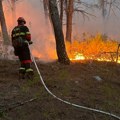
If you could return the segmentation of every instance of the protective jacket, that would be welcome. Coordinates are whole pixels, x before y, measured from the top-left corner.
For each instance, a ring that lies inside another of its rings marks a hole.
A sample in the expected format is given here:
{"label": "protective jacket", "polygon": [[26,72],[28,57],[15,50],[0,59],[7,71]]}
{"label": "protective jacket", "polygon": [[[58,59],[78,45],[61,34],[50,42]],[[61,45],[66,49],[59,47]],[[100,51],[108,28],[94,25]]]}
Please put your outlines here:
{"label": "protective jacket", "polygon": [[[20,46],[18,45],[14,46],[16,45],[13,45],[14,49],[14,52],[16,56],[18,56],[22,64],[31,63],[30,51],[27,43],[31,43],[31,35],[27,26],[21,25],[19,25],[15,27],[12,31],[11,38],[12,38],[12,43],[15,44],[13,42],[19,40],[18,44],[22,44]],[[17,39],[19,38],[22,40]]]}
{"label": "protective jacket", "polygon": [[29,43],[31,40],[31,35],[27,26],[19,25],[15,27],[12,31],[12,41],[15,39],[19,38],[17,37],[22,37],[22,38],[25,42],[27,40]]}

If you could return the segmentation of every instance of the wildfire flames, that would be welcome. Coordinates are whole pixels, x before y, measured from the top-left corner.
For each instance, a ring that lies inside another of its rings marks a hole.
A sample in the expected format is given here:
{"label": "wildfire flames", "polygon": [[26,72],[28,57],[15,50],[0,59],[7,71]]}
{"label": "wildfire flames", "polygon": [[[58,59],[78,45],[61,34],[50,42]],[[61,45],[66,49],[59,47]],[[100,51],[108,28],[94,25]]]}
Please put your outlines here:
{"label": "wildfire flames", "polygon": [[[84,41],[83,39],[80,43],[78,40],[74,40],[70,45],[70,43],[66,43],[66,45],[67,53],[71,61],[75,61],[82,60],[80,61],[89,60],[105,61],[109,62],[112,61],[120,63],[119,55],[120,54],[117,54],[118,46],[118,42],[114,41],[116,40],[111,40],[107,38],[103,38],[105,37],[100,34],[95,35],[97,36],[90,36],[89,38],[85,36],[84,37]],[[50,46],[51,47],[43,48],[42,46],[42,51],[37,49],[38,50],[34,50],[33,48],[32,52],[34,56],[41,59],[46,60],[50,59],[53,60],[57,59],[57,54],[56,56],[55,48]],[[12,15],[11,13],[11,16],[8,10],[8,8],[5,4],[4,6],[5,16],[6,17],[7,25],[9,29],[13,27],[10,26],[13,26]],[[21,7],[22,6],[17,7],[17,10],[18,15],[25,13],[26,12],[22,12],[21,9],[19,10],[18,8],[22,8]],[[37,20],[38,16],[32,17],[37,19],[32,19],[33,23],[35,23],[37,22],[33,20]],[[51,43],[54,43],[48,40],[50,39],[54,40],[52,39],[54,38],[49,38],[49,36],[47,36],[48,37],[47,42],[47,47],[48,45],[48,41]],[[27,17],[27,19],[29,18],[28,14],[23,15]],[[26,5],[24,11],[27,10]],[[35,27],[35,31],[37,31],[36,28],[38,27]],[[46,35],[46,33],[45,32],[45,37]],[[41,41],[41,38],[37,38],[40,39]],[[33,8],[29,6],[31,8],[31,9]],[[44,21],[43,19],[42,23]],[[45,42],[44,44],[46,44]],[[119,53],[119,50],[118,52]]]}
{"label": "wildfire flames", "polygon": [[75,56],[74,58],[70,58],[70,60],[85,60],[85,58],[83,54],[77,52],[76,51]]}
{"label": "wildfire flames", "polygon": [[[104,39],[102,35],[100,34],[95,35],[97,36],[91,37],[81,42],[75,41],[71,44],[70,43],[66,43],[66,44],[68,55],[71,61],[84,60],[95,60],[100,61],[115,62],[120,63],[119,54],[118,42],[117,42],[114,40],[112,40]],[[118,54],[117,52],[118,50]]]}
{"label": "wildfire flames", "polygon": [[[97,34],[96,36],[88,38],[88,39],[82,41],[82,42],[77,41],[73,40],[75,41],[71,43],[66,43],[66,45],[67,53],[71,61],[77,61],[94,60],[100,61],[115,62],[120,63],[119,54],[118,46],[118,42],[117,42],[114,40],[112,40],[104,39],[101,34]],[[48,59],[49,57],[52,61],[53,60],[57,59],[56,52],[54,52],[55,51],[55,48],[54,51],[53,50],[51,47],[48,51],[52,51],[51,52],[47,52],[47,57],[44,57],[44,55],[34,50],[32,51],[35,57],[36,55],[36,57],[41,59],[43,58]],[[117,53],[118,50],[118,55]]]}
{"label": "wildfire flames", "polygon": [[[109,62],[113,61],[119,63],[120,63],[119,55],[120,54],[117,54],[118,46],[118,42],[114,41],[116,40],[111,40],[107,38],[103,38],[105,37],[100,34],[95,35],[97,36],[90,36],[89,38],[84,36],[84,41],[83,39],[80,43],[78,40],[74,40],[70,45],[70,43],[66,43],[66,45],[67,53],[71,61],[75,61],[82,60],[80,61],[89,60],[105,61]],[[43,49],[48,49],[46,50],[42,50],[41,52],[38,50],[34,50],[33,48],[32,52],[34,56],[41,59],[46,60],[50,59],[53,60],[57,59],[57,54],[56,56],[55,48],[50,45],[51,46]],[[7,25],[10,29],[12,25],[12,16],[8,15],[9,13],[9,11],[7,12],[8,7],[4,7],[6,17]],[[50,39],[54,40],[52,39],[54,38],[49,38],[49,35],[48,37],[47,41],[51,43],[54,43],[50,41],[48,40]],[[22,11],[17,10],[18,13],[20,14]],[[28,15],[24,15],[28,18],[29,18]],[[35,26],[35,30],[36,32],[36,28]],[[48,42],[47,43],[47,47],[48,46]],[[32,23],[37,23],[35,22]],[[42,52],[45,51],[44,53]],[[32,20],[34,21],[34,19]],[[39,39],[41,39],[40,37]],[[45,35],[46,36],[46,33]],[[119,50],[118,52],[119,53]]]}

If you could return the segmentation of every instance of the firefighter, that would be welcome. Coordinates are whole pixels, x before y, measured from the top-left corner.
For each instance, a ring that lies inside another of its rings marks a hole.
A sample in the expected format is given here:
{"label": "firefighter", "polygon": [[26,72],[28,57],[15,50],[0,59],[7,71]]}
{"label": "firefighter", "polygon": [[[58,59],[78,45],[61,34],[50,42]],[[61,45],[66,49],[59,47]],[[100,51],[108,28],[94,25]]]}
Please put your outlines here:
{"label": "firefighter", "polygon": [[14,27],[14,29],[12,31],[11,36],[12,40],[12,44],[14,48],[14,54],[19,58],[21,65],[19,69],[19,73],[22,74],[22,77],[23,79],[26,73],[28,75],[26,76],[33,75],[33,69],[31,68],[31,64],[32,60],[31,59],[29,47],[29,46],[27,45],[32,44],[31,37],[31,35],[27,26],[25,26],[26,22],[24,18],[23,17],[19,17],[17,21],[18,23],[18,25]]}

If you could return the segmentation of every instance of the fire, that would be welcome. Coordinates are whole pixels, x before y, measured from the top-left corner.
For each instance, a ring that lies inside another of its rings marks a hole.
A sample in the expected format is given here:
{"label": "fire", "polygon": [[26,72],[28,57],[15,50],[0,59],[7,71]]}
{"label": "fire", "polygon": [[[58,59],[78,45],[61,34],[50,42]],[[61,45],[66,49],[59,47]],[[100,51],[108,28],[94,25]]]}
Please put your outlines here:
{"label": "fire", "polygon": [[[118,47],[118,42],[117,42],[114,40],[105,40],[103,39],[101,34],[97,34],[97,35],[93,37],[93,36],[88,39],[85,40],[81,42],[75,41],[74,42],[70,44],[71,43],[66,43],[67,52],[70,59],[71,60],[75,61],[82,60],[95,60],[99,61],[114,62],[120,63],[119,56],[118,54],[118,61],[117,58],[117,50],[119,50]],[[118,52],[119,54],[119,51]]]}
{"label": "fire", "polygon": [[[78,61],[87,60],[93,60],[102,61],[111,62],[112,60],[111,59],[103,58],[98,58],[86,57],[81,53],[77,53],[76,51],[76,56],[75,54],[74,58],[70,58],[71,61],[76,61],[80,60]],[[117,63],[120,63],[120,60],[118,60]],[[115,61],[113,62],[116,62],[116,58]]]}
{"label": "fire", "polygon": [[[73,43],[66,43],[67,53],[70,59],[71,60],[75,60],[73,61],[80,60],[90,60],[105,61],[109,62],[114,61],[116,61],[116,55],[112,55],[111,52],[116,52],[118,47],[118,42],[117,42],[114,40],[109,39],[104,36],[100,35],[102,34],[96,34],[98,35],[88,37],[88,34],[86,37],[84,34],[84,40],[81,40],[81,42],[74,40]],[[37,52],[34,48],[32,51],[33,55],[38,58],[46,60],[50,59],[55,60],[57,59],[56,51],[54,46],[51,46],[54,44],[52,40],[54,40],[54,36],[47,36],[47,40],[46,40],[44,40],[44,42],[45,47],[42,47],[42,51],[37,49]],[[19,6],[17,4],[17,16],[21,16],[19,15],[25,16],[28,18],[26,19],[31,21],[31,18],[28,17],[33,16],[32,22],[36,24],[33,24],[32,27],[33,31],[38,31],[40,30],[36,30],[37,26],[40,21],[35,21],[37,20],[41,20],[42,22],[40,23],[43,23],[43,17],[39,18],[38,17],[38,16],[34,16],[34,14],[34,13],[38,11],[34,11],[30,13],[31,15],[28,15],[28,10],[33,8],[32,7],[30,4],[28,7],[28,3],[24,3],[24,7],[23,4],[22,2]],[[10,30],[8,31],[10,31],[13,25],[13,20],[11,12],[12,12],[11,9],[8,9],[8,6],[4,5],[4,10],[7,26]],[[24,13],[22,10],[21,12],[21,7],[24,8]],[[42,35],[46,37],[46,33],[45,31],[45,36],[43,33]],[[107,54],[103,54],[104,52],[109,53]],[[120,63],[120,62],[119,58],[117,62]],[[44,24],[41,24],[43,28]],[[39,39],[41,40],[41,35]],[[49,41],[49,45],[48,46],[48,40]],[[25,4],[27,4],[27,8],[26,6]],[[47,43],[45,43],[45,41],[46,41],[47,41]],[[45,28],[48,29],[48,28],[49,27]],[[43,29],[42,32],[44,31]],[[36,27],[33,27],[34,26]]]}
{"label": "fire", "polygon": [[75,60],[85,60],[85,57],[80,53],[79,53],[75,56]]}
{"label": "fire", "polygon": [[70,58],[70,60],[85,60],[85,58],[83,54],[77,52],[76,51],[75,56],[74,58]]}
{"label": "fire", "polygon": [[[69,57],[71,61],[77,61],[94,60],[98,61],[115,62],[120,63],[120,59],[118,55],[118,61],[117,59],[118,43],[118,42],[111,40],[106,40],[102,39],[101,35],[99,34],[94,37],[87,39],[86,40],[81,42],[75,41],[72,43],[66,43],[66,48],[68,56]],[[37,51],[33,49],[32,51],[33,55],[40,59],[47,60],[56,60],[57,58],[56,51],[55,53],[55,49],[56,48],[48,46],[50,47],[46,47],[46,50],[43,54],[43,51]]]}

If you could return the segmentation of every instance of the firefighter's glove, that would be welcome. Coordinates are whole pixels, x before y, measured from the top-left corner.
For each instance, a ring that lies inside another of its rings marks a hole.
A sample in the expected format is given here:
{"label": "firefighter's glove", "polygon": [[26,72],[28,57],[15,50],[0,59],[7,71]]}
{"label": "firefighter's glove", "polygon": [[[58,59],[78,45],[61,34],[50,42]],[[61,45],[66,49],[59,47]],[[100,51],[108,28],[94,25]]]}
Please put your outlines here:
{"label": "firefighter's glove", "polygon": [[19,54],[18,51],[14,50],[15,57],[16,56],[20,55]]}
{"label": "firefighter's glove", "polygon": [[23,42],[28,45],[30,43],[27,41],[27,40]]}
{"label": "firefighter's glove", "polygon": [[29,44],[33,44],[33,42],[31,41],[29,41]]}

